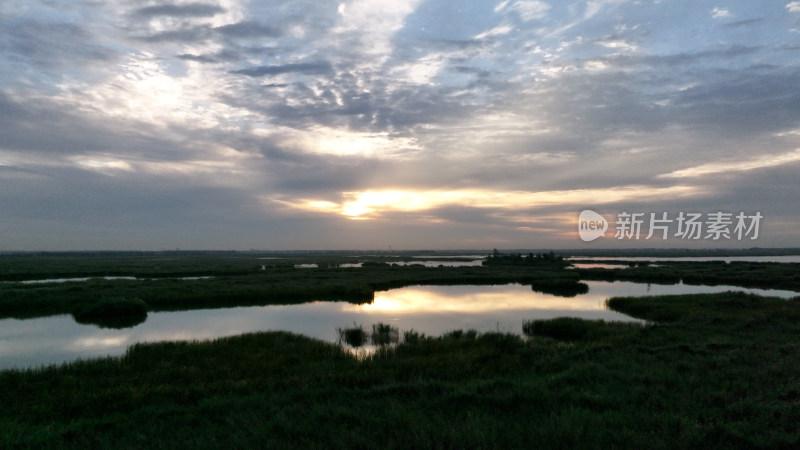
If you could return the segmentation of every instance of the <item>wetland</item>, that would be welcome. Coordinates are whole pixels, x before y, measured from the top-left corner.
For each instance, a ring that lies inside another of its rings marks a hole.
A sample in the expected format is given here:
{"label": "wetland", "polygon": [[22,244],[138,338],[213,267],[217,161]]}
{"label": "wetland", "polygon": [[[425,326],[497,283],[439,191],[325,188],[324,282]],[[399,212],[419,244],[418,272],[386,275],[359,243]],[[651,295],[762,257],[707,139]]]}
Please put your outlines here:
{"label": "wetland", "polygon": [[[551,447],[740,447],[791,448],[799,444],[795,426],[800,419],[800,313],[798,264],[790,262],[659,261],[656,265],[617,260],[609,267],[571,267],[559,258],[536,257],[477,266],[474,255],[453,258],[436,255],[401,256],[336,254],[271,255],[229,252],[181,253],[3,255],[0,259],[0,360],[5,370],[0,371],[0,445],[7,447],[216,447],[220,446],[319,447],[503,447],[536,444]],[[360,355],[339,340],[339,331],[352,327],[395,334],[391,346],[374,338]],[[64,348],[81,351],[64,359]]]}

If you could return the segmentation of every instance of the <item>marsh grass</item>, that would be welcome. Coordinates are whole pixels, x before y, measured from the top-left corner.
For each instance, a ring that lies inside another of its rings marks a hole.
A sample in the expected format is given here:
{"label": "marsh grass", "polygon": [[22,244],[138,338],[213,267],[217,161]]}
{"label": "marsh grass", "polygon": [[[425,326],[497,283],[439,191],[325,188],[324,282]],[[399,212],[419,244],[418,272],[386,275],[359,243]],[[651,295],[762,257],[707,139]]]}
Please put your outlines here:
{"label": "marsh grass", "polygon": [[637,266],[624,269],[575,269],[582,279],[590,280],[646,282],[660,284],[673,284],[682,281],[687,284],[706,285],[729,285],[754,288],[773,289],[782,289],[800,291],[800,263],[741,262],[737,261],[726,263],[722,261],[706,262],[672,261],[659,261],[657,266],[637,264]]}
{"label": "marsh grass", "polygon": [[542,320],[529,320],[523,321],[522,328],[524,334],[529,337],[540,336],[569,341],[600,340],[615,337],[631,336],[641,330],[642,325],[637,323],[608,322],[601,320],[587,320],[565,317]]}
{"label": "marsh grass", "polygon": [[407,344],[415,344],[420,342],[420,341],[425,339],[425,335],[423,332],[422,334],[412,329],[403,332],[403,342]]}

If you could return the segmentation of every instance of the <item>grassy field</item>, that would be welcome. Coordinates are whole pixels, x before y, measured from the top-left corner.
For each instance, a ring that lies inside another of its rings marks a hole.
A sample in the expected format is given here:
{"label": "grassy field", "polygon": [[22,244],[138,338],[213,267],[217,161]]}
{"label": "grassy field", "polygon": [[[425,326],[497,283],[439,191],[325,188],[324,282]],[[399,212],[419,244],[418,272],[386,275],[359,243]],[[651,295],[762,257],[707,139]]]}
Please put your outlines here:
{"label": "grassy field", "polygon": [[433,338],[406,333],[408,342],[378,352],[372,357],[358,359],[334,345],[287,333],[250,334],[203,343],[182,342],[135,345],[122,358],[110,358],[36,370],[0,372],[0,447],[141,448],[206,447],[327,448],[498,448],[521,447],[574,448],[796,448],[800,443],[800,303],[735,293],[610,299],[611,308],[651,321],[648,326],[582,321],[529,321],[529,338],[506,334],[455,332]]}

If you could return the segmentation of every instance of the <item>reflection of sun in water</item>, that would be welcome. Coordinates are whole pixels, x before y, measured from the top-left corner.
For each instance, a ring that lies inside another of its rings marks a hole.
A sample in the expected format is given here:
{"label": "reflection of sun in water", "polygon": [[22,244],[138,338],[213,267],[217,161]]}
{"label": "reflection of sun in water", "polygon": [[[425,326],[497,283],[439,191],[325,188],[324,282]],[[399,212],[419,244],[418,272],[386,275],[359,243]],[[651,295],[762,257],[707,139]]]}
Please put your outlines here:
{"label": "reflection of sun in water", "polygon": [[373,303],[361,305],[346,305],[345,310],[369,313],[389,312],[399,314],[407,314],[439,312],[448,313],[484,313],[493,311],[534,309],[539,310],[604,310],[604,304],[598,297],[589,295],[567,298],[532,291],[529,286],[517,285],[466,287],[457,286],[408,287],[386,291],[376,292]]}

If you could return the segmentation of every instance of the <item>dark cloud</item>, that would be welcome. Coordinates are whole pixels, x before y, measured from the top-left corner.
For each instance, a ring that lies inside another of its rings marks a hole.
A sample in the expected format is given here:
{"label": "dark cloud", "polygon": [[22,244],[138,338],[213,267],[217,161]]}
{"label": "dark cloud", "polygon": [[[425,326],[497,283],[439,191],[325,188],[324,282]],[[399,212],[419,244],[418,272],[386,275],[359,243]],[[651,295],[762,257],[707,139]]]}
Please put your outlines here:
{"label": "dark cloud", "polygon": [[9,20],[0,27],[0,51],[11,57],[11,62],[22,62],[41,68],[53,68],[73,65],[77,63],[108,62],[116,57],[116,52],[98,43],[93,35],[82,26],[66,23],[51,23],[34,20]]}
{"label": "dark cloud", "polygon": [[[654,68],[663,67],[686,66],[703,61],[715,60],[724,61],[754,54],[764,48],[757,46],[732,45],[722,48],[693,52],[685,52],[661,55],[655,54],[636,55],[630,54],[619,54],[574,60],[574,62],[582,65],[590,61],[601,62],[618,69],[642,66]],[[557,64],[564,61],[552,61]]]}
{"label": "dark cloud", "polygon": [[154,159],[162,161],[182,160],[195,151],[190,144],[182,145],[162,136],[159,128],[132,120],[106,119],[100,120],[66,108],[60,103],[46,98],[18,100],[0,91],[0,112],[2,116],[0,123],[0,148],[45,160],[56,161],[74,156],[98,153],[120,153],[126,158],[139,159]]}
{"label": "dark cloud", "polygon": [[282,31],[278,28],[252,21],[245,21],[213,28],[215,31],[227,37],[234,38],[248,38],[271,37],[278,37],[282,35]]}
{"label": "dark cloud", "polygon": [[[179,59],[197,62],[204,63],[219,63],[225,61],[217,56],[201,55],[186,54],[176,55]],[[236,57],[231,60],[236,60],[240,58]],[[231,55],[234,56],[239,56],[237,55]]]}
{"label": "dark cloud", "polygon": [[274,47],[251,47],[234,45],[230,45],[217,52],[206,54],[181,54],[176,56],[180,59],[193,61],[203,63],[231,63],[241,61],[249,57],[272,55],[280,51]]}
{"label": "dark cloud", "polygon": [[212,39],[223,38],[231,41],[227,42],[218,42],[228,47],[233,47],[235,48],[242,47],[232,41],[240,39],[272,37],[276,38],[282,35],[281,29],[256,22],[250,21],[246,21],[217,27],[213,27],[206,25],[185,26],[179,29],[169,30],[142,36],[138,36],[138,39],[153,43],[159,43],[172,42],[185,43],[198,42]]}
{"label": "dark cloud", "polygon": [[141,17],[150,18],[164,16],[193,18],[194,17],[212,17],[218,14],[224,13],[226,10],[218,5],[201,3],[190,3],[186,4],[167,4],[145,7],[135,10],[134,15]]}
{"label": "dark cloud", "polygon": [[230,73],[234,74],[245,75],[251,77],[259,77],[283,74],[291,73],[312,74],[324,74],[332,72],[332,67],[330,63],[325,61],[315,61],[317,62],[297,63],[293,63],[282,65],[277,65],[261,66],[231,71]]}

